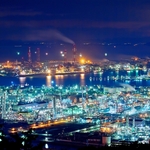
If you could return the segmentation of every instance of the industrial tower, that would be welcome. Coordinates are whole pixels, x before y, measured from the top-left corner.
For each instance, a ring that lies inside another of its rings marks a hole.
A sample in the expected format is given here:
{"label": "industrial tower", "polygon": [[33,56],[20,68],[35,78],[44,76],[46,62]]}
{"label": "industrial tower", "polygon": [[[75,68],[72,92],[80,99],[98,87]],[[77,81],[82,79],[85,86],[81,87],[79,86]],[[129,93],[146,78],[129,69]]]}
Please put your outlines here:
{"label": "industrial tower", "polygon": [[5,91],[1,96],[1,102],[2,112],[1,110],[2,117],[1,115],[2,119],[5,119],[6,113],[6,104],[7,92]]}
{"label": "industrial tower", "polygon": [[31,63],[31,51],[29,46],[28,55],[28,62]]}
{"label": "industrial tower", "polygon": [[73,62],[75,65],[76,59],[76,48],[74,43],[73,48]]}
{"label": "industrial tower", "polygon": [[53,112],[53,118],[55,119],[57,117],[56,106],[56,97],[54,95],[52,100]]}

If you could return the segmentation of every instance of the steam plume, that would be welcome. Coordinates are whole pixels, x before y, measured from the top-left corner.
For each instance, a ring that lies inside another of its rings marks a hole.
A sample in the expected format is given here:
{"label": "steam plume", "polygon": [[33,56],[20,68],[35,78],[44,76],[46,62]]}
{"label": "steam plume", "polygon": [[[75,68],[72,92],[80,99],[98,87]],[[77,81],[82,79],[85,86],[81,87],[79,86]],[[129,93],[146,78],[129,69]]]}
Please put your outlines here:
{"label": "steam plume", "polygon": [[40,30],[36,31],[32,31],[29,35],[26,35],[25,40],[33,41],[40,40],[44,41],[45,40],[52,40],[56,39],[54,40],[59,40],[64,42],[69,43],[74,45],[75,44],[73,40],[70,39],[58,31],[56,30],[50,30],[42,31],[44,30]]}
{"label": "steam plume", "polygon": [[119,83],[119,85],[125,88],[130,91],[136,91],[134,87],[128,84],[123,83]]}

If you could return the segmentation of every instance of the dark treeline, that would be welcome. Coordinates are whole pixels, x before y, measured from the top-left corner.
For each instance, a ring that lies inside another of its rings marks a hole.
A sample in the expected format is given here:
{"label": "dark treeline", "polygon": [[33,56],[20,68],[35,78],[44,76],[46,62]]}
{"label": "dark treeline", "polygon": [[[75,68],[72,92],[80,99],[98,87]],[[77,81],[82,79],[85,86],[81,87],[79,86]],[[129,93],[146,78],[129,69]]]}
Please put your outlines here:
{"label": "dark treeline", "polygon": [[[11,133],[7,135],[4,134],[4,130],[3,125],[0,125],[0,150],[34,150],[57,150],[57,149],[58,148],[53,149],[53,148],[46,149],[45,146],[45,142],[36,142],[36,144],[34,144],[34,141],[36,141],[38,137],[38,135],[34,135],[31,133],[35,131],[31,129],[28,130],[28,132],[18,133]],[[143,149],[150,149],[150,144],[139,144],[138,142],[134,142],[130,143],[126,142],[128,143],[122,143],[120,144],[121,145],[111,144],[111,146],[96,147],[92,146],[88,146],[77,148],[75,149],[78,150],[94,150],[111,149],[126,148]],[[61,148],[60,144],[58,150],[66,150],[70,150],[70,147],[66,148],[62,147],[62,149]],[[73,145],[72,147],[74,147]]]}
{"label": "dark treeline", "polygon": [[[45,142],[40,142],[37,144],[33,146],[33,141],[36,140],[37,136],[32,136],[30,131],[27,133],[25,133],[25,137],[22,137],[18,134],[12,134],[8,137],[2,136],[0,138],[0,150],[32,150],[70,150],[70,147],[66,148],[62,147],[62,149],[60,145],[59,144],[59,148],[45,148]],[[111,149],[129,148],[132,149],[150,149],[150,144],[139,144],[136,142],[133,143],[129,145],[127,144],[116,145],[106,146],[101,147],[87,146],[78,148],[75,150],[94,150]]]}
{"label": "dark treeline", "polygon": [[80,148],[77,150],[101,150],[105,149],[103,150],[108,149],[122,149],[120,148],[124,149],[122,148],[129,149],[127,148],[134,149],[144,149],[142,150],[146,149],[145,150],[150,148],[150,144],[139,144],[136,142],[133,143],[128,145],[126,144],[122,144],[118,146],[114,145],[108,146],[99,147],[89,146]]}

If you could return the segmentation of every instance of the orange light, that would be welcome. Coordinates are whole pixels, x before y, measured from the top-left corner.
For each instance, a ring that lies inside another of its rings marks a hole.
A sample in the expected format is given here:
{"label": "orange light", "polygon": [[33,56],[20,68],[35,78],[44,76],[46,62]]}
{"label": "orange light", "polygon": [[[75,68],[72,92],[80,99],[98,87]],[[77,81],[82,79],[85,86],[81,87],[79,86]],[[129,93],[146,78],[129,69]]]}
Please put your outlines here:
{"label": "orange light", "polygon": [[85,60],[83,59],[81,59],[81,63],[85,63]]}

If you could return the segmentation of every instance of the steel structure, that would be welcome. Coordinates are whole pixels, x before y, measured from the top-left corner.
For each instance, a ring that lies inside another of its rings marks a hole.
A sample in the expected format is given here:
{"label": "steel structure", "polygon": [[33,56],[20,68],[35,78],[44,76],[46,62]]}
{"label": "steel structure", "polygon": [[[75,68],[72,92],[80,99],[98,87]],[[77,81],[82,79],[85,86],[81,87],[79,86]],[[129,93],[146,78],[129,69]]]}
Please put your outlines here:
{"label": "steel structure", "polygon": [[1,118],[4,119],[5,119],[6,113],[6,104],[7,92],[5,91],[6,92],[2,93],[1,98],[1,106],[2,110],[1,108],[1,115],[2,113]]}
{"label": "steel structure", "polygon": [[77,46],[73,45],[73,59],[74,65],[76,62],[76,47]]}

